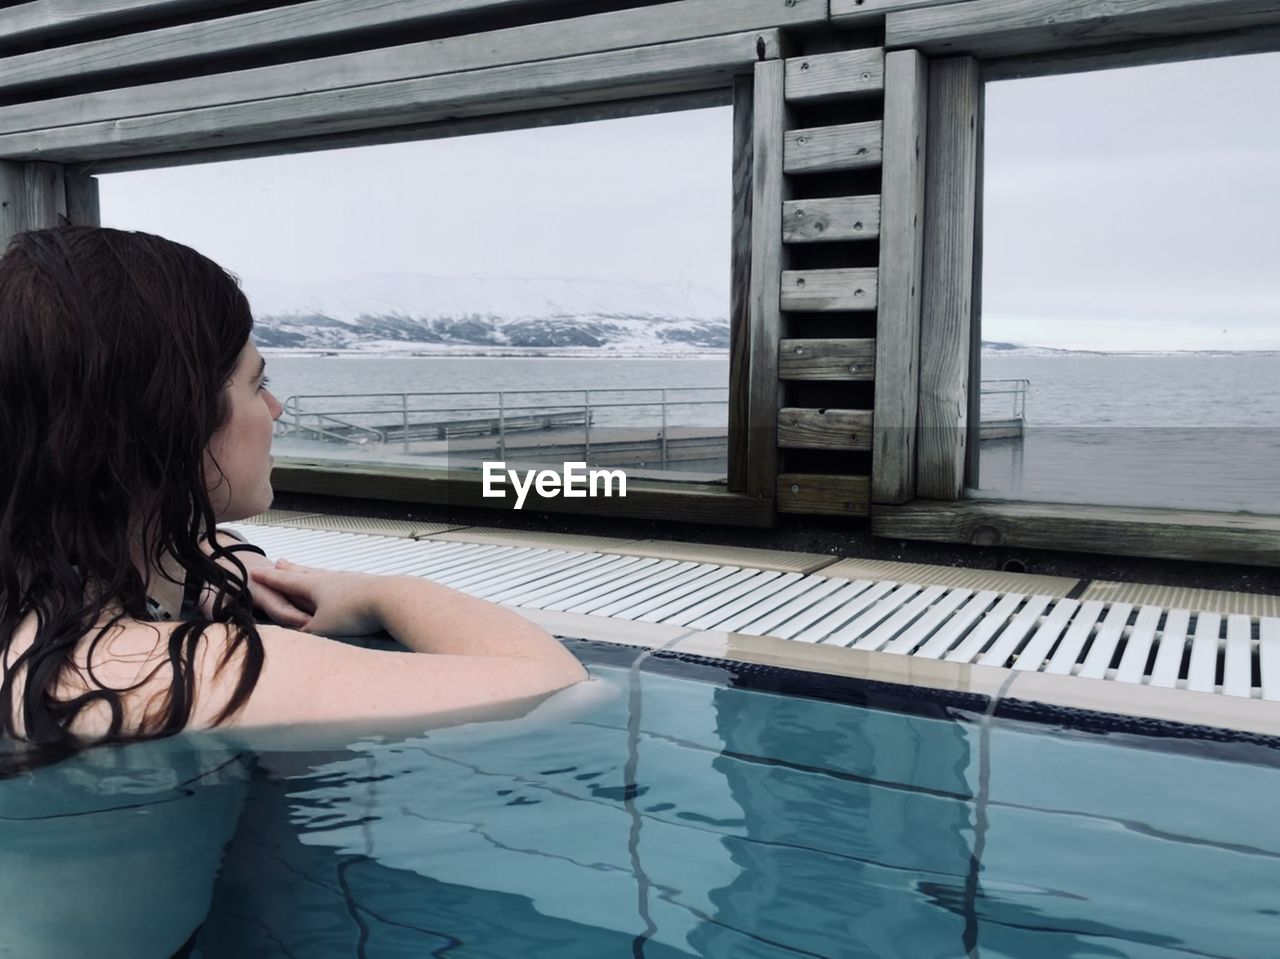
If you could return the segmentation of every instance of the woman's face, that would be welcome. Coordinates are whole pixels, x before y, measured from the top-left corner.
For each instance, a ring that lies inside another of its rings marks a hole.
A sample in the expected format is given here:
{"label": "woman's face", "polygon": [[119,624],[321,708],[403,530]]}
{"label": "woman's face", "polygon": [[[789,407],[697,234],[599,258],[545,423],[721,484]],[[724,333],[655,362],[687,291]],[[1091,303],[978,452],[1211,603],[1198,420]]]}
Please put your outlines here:
{"label": "woman's face", "polygon": [[272,461],[270,450],[274,421],[283,413],[283,406],[265,386],[264,361],[250,339],[242,350],[234,373],[226,388],[229,418],[210,440],[206,452],[205,471],[210,499],[218,522],[239,520],[261,513],[270,506],[273,496],[270,480]]}

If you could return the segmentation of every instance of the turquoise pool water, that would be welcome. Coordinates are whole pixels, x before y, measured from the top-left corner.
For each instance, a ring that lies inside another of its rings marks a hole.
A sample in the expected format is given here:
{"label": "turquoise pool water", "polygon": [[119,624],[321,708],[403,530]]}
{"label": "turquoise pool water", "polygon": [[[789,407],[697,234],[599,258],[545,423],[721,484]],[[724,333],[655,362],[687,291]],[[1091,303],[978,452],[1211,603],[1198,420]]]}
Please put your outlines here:
{"label": "turquoise pool water", "polygon": [[568,717],[474,724],[413,737],[360,741],[343,750],[248,753],[231,747],[175,743],[101,751],[0,784],[0,955],[183,955],[199,957],[912,957],[1275,957],[1280,948],[1280,754],[1263,745],[1219,744],[1070,732],[919,701],[907,713],[734,687],[720,669],[648,660],[660,672],[604,663],[591,669],[616,695]]}

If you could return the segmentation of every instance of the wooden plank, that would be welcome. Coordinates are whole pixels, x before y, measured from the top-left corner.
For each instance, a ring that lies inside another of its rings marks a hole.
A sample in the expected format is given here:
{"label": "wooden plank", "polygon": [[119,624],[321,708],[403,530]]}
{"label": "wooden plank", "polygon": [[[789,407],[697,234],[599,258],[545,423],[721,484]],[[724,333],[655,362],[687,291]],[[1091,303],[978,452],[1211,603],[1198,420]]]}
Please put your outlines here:
{"label": "wooden plank", "polygon": [[855,476],[785,473],[777,477],[777,508],[780,513],[820,515],[865,516],[869,514],[869,477]]}
{"label": "wooden plank", "polygon": [[901,539],[1025,547],[1109,554],[1280,567],[1280,517],[1239,513],[1001,501],[934,502],[919,500],[905,504],[877,506],[872,521],[872,535]]}
{"label": "wooden plank", "polygon": [[786,201],[783,206],[783,242],[795,243],[828,242],[865,239],[874,241],[880,233],[880,196],[857,196]]}
{"label": "wooden plank", "polygon": [[[276,491],[414,503],[435,503],[463,507],[481,507],[495,510],[495,515],[510,508],[509,501],[483,497],[481,478],[475,471],[446,471],[388,465],[348,464],[280,458],[271,475]],[[651,482],[634,479],[628,482],[627,497],[568,499],[561,497],[538,497],[531,491],[525,505],[526,511],[657,519],[700,523],[712,518],[719,524],[760,527],[774,524],[772,501],[732,494],[715,485]]]}
{"label": "wooden plank", "polygon": [[754,76],[742,76],[734,79],[731,200],[729,382],[727,485],[731,492],[746,491],[749,458],[750,328],[752,213],[753,176],[752,171],[753,110]]}
{"label": "wooden plank", "polygon": [[984,63],[983,72],[986,81],[1028,78],[1144,66],[1220,57],[1274,52],[1280,48],[1280,26],[1251,28],[1247,31],[1124,42],[1104,47],[1079,47],[1005,58]]}
{"label": "wooden plank", "polygon": [[439,120],[374,129],[360,129],[279,140],[202,147],[181,152],[147,153],[110,159],[98,159],[68,168],[102,174],[284,155],[484,134],[708,108],[732,106],[732,92],[723,88],[702,91],[646,96],[640,99],[586,102],[573,105],[530,109],[496,115]]}
{"label": "wooden plank", "polygon": [[[967,388],[965,451],[962,484],[971,489],[981,488],[981,440],[983,436],[981,386],[982,352],[982,274],[984,205],[975,199],[984,195],[985,98],[986,86],[984,82],[978,86],[975,110],[976,143],[974,147],[974,196],[970,301],[968,368],[972,388]],[[1007,435],[1007,429],[996,427],[985,430],[985,435]],[[1018,422],[1016,436],[1022,436],[1022,424]]]}
{"label": "wooden plank", "polygon": [[[54,46],[36,52],[7,58],[0,88],[146,69],[153,71],[202,57],[243,55],[279,47],[339,38],[360,31],[421,26],[432,21],[456,21],[462,16],[490,16],[526,4],[528,0],[435,0],[427,5],[418,0],[383,0],[375,4],[353,4],[348,0],[317,0],[271,9],[219,17],[216,0],[184,4],[192,8],[209,6],[210,20],[150,29],[144,18],[174,14],[172,0],[164,3],[97,3],[98,8],[116,6],[116,26],[127,12],[139,23],[133,31],[112,37]],[[3,27],[8,22],[18,27],[18,37],[73,29],[79,32],[112,23],[101,8],[96,20],[68,10],[50,10],[63,5],[44,1],[0,12],[0,37],[17,39]],[[21,7],[44,8],[43,16]]]}
{"label": "wooden plank", "polygon": [[977,113],[982,88],[977,62],[969,57],[931,62],[929,76],[924,249],[922,271],[922,304],[917,454],[917,495],[925,499],[956,500],[963,494],[970,359],[974,223],[976,203]]}
{"label": "wooden plank", "polygon": [[12,236],[19,232],[57,226],[66,213],[66,197],[63,168],[59,165],[47,163],[33,163],[23,164],[0,161],[0,252],[7,245]]}
{"label": "wooden plank", "polygon": [[1280,7],[1272,0],[971,0],[967,2],[891,13],[886,17],[886,47],[899,48],[911,47],[931,55],[965,54],[986,59],[1118,42],[1154,40],[1181,35],[1239,31],[1280,24]]}
{"label": "wooden plank", "polygon": [[862,410],[828,409],[813,409],[785,407],[779,411],[778,445],[784,448],[840,450],[870,450],[871,444],[872,412]]}
{"label": "wooden plank", "polygon": [[9,42],[27,42],[35,38],[78,33],[143,21],[149,18],[168,17],[216,7],[225,0],[31,0],[0,10],[0,37]]}
{"label": "wooden plank", "polygon": [[826,172],[880,166],[882,153],[882,125],[880,120],[822,127],[797,129],[786,132],[784,150],[784,172],[789,174]]}
{"label": "wooden plank", "polygon": [[830,20],[837,25],[858,25],[870,22],[881,22],[888,14],[920,7],[933,6],[954,2],[956,0],[830,0]]}
{"label": "wooden plank", "polygon": [[782,240],[782,204],[788,197],[783,168],[783,142],[789,114],[783,97],[784,66],[777,60],[756,64],[754,81],[752,237],[750,324],[749,474],[746,490],[749,495],[773,500],[778,469],[777,431],[779,400],[777,358],[782,326],[781,307],[781,276],[789,258]]}
{"label": "wooden plank", "polygon": [[877,347],[875,339],[865,338],[843,339],[785,339],[780,342],[778,364],[779,378],[785,381],[870,381],[876,378],[875,360]]}
{"label": "wooden plank", "polygon": [[0,156],[58,159],[76,162],[329,134],[465,116],[478,116],[730,87],[734,76],[759,61],[760,44],[765,58],[777,58],[778,31],[761,31],[703,39],[405,80],[164,113],[0,135]]}
{"label": "wooden plank", "polygon": [[66,197],[66,217],[71,224],[95,226],[101,225],[98,180],[92,176],[79,173],[67,173],[64,178]]}
{"label": "wooden plank", "polygon": [[854,99],[879,95],[884,89],[884,52],[882,48],[870,48],[832,53],[789,58],[786,62],[785,95],[789,103],[807,103]]}
{"label": "wooden plank", "polygon": [[872,464],[872,501],[878,503],[903,503],[915,496],[916,472],[916,430],[919,400],[921,280],[923,254],[927,101],[927,61],[915,51],[894,51],[886,56],[885,106],[876,346],[875,427]]}
{"label": "wooden plank", "polygon": [[872,268],[817,270],[784,270],[781,279],[781,304],[784,311],[849,311],[872,310],[876,309],[877,287],[877,271]]}
{"label": "wooden plank", "polygon": [[[789,8],[773,0],[741,0],[728,17],[720,0],[678,0],[670,3],[277,64],[16,105],[0,108],[0,131],[7,133],[189,110],[309,93],[313,94],[482,69],[560,59],[776,28],[793,17],[797,23],[816,18],[822,0],[801,0]],[[63,64],[59,50],[31,55],[40,59],[24,71],[21,57],[5,60],[4,84],[30,84],[47,61],[54,71],[45,79],[82,68],[84,58],[73,49]],[[191,55],[185,36],[194,31],[212,29],[213,24],[178,26],[162,47],[185,59]],[[151,50],[151,33],[99,42],[113,44],[134,43]],[[109,64],[116,71],[138,52],[131,48]],[[757,59],[755,37],[749,42],[747,65]],[[268,12],[279,16],[297,11],[296,7]],[[345,23],[345,19],[329,19],[329,28]]]}

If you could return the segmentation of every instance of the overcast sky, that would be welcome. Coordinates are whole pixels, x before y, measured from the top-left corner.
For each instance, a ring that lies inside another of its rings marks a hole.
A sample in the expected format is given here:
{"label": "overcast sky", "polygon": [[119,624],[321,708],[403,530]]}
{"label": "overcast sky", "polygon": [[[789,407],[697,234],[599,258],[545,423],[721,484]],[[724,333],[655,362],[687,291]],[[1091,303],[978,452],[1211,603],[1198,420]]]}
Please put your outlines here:
{"label": "overcast sky", "polygon": [[[990,84],[987,91],[983,301],[985,338],[1101,349],[1280,348],[1280,55],[1272,54]],[[608,278],[703,285],[728,301],[731,111],[724,108],[552,128],[100,176],[103,223],[164,234],[194,246],[243,276],[298,281],[375,272]]]}

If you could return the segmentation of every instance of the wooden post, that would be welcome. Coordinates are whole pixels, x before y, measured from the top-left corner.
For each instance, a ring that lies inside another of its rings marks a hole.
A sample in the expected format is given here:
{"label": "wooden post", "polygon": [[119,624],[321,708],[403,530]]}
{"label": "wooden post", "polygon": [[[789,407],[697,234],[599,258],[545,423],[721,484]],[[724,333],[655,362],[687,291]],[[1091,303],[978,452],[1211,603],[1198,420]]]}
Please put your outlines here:
{"label": "wooden post", "polygon": [[921,276],[923,256],[928,65],[916,51],[896,51],[885,55],[885,103],[876,351],[875,409],[871,491],[874,503],[902,503],[914,498],[916,489],[916,429],[919,400]]}
{"label": "wooden post", "polygon": [[56,164],[40,162],[24,163],[0,161],[0,249],[7,245],[12,236],[21,231],[57,226],[68,210],[62,167]]}
{"label": "wooden post", "polygon": [[64,177],[66,200],[66,219],[74,225],[101,226],[98,181],[92,175],[67,173]]}
{"label": "wooden post", "polygon": [[784,95],[784,62],[775,60],[755,64],[753,107],[753,159],[752,242],[750,317],[750,388],[747,493],[759,498],[775,498],[779,460],[777,437],[779,390],[777,349],[781,338],[781,275],[786,266],[782,234],[782,205],[787,198],[783,171],[786,110]]}
{"label": "wooden post", "polygon": [[754,79],[750,74],[734,79],[733,124],[730,315],[730,351],[727,468],[727,488],[738,493],[746,490],[749,456],[750,322],[749,311],[752,269],[752,158]]}
{"label": "wooden post", "polygon": [[926,210],[922,286],[919,425],[916,492],[919,498],[954,501],[962,498],[968,407],[978,136],[977,130],[981,85],[978,63],[973,58],[957,57],[930,64],[926,156]]}

